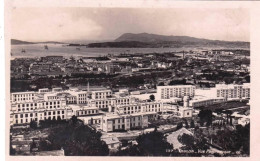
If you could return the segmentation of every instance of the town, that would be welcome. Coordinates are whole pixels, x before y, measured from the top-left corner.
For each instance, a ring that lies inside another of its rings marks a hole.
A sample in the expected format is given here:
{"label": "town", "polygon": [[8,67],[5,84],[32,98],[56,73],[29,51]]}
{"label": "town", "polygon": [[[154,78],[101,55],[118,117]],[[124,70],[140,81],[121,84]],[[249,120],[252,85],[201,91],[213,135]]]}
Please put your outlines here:
{"label": "town", "polygon": [[106,56],[90,57],[77,56],[79,57],[48,56],[37,58],[16,58],[11,61],[10,140],[10,155],[37,155],[112,156],[249,156],[250,96],[250,51],[238,49],[211,49],[203,50],[145,54],[141,53],[131,54],[127,51],[118,55],[110,53]]}
{"label": "town", "polygon": [[11,61],[11,92],[30,91],[37,91],[38,89],[47,87],[50,88],[61,87],[65,89],[71,86],[86,86],[88,81],[91,85],[108,87],[114,90],[118,90],[125,87],[129,88],[130,91],[147,89],[152,90],[158,85],[191,84],[201,87],[214,87],[215,84],[222,83],[230,84],[234,82],[238,84],[246,83],[250,83],[250,51],[246,50],[236,50],[210,50],[173,52],[165,53],[136,54],[122,53],[118,55],[108,54],[107,56],[91,57],[72,57],[65,58],[62,56],[49,56],[37,58],[16,58]]}

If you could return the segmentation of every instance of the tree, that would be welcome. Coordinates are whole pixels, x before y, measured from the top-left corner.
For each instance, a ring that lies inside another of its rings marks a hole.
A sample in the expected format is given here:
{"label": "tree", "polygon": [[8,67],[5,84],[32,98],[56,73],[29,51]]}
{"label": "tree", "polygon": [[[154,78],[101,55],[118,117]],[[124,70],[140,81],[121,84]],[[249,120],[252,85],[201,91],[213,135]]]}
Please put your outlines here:
{"label": "tree", "polygon": [[186,84],[186,79],[181,79],[183,80],[174,80],[170,81],[169,85],[182,85]]}
{"label": "tree", "polygon": [[53,117],[52,121],[51,119],[51,124],[54,125],[58,124],[57,123],[57,121],[55,117]]}
{"label": "tree", "polygon": [[195,125],[194,120],[191,120],[190,126],[191,128],[195,128]]}
{"label": "tree", "polygon": [[68,155],[73,155],[73,156],[77,155],[82,156],[103,156],[108,155],[109,151],[107,146],[105,142],[101,141],[101,133],[97,132],[96,131],[91,129],[87,126],[82,125],[80,126],[75,128],[72,133],[71,137],[70,137],[72,141],[68,142],[69,147],[66,149]]}
{"label": "tree", "polygon": [[55,149],[63,147],[65,152],[65,155],[70,156],[105,156],[109,154],[109,150],[108,147],[105,142],[101,140],[102,133],[101,135],[101,133],[94,130],[87,126],[80,123],[80,119],[79,121],[76,116],[74,116],[65,124],[60,125],[62,126],[57,126],[53,128],[49,135],[47,139],[51,142],[52,149]]}
{"label": "tree", "polygon": [[246,127],[238,126],[236,126],[236,130],[225,129],[217,132],[217,135],[214,135],[213,138],[214,143],[218,145],[224,149],[232,152],[241,151],[242,154],[246,154],[249,155],[250,145],[249,147],[250,141],[250,130],[249,125],[244,126]]}
{"label": "tree", "polygon": [[202,135],[200,130],[195,130],[197,131],[193,134],[195,134],[194,136],[187,134],[184,133],[183,135],[178,137],[179,142],[180,142],[185,145],[184,148],[184,149],[189,150],[193,150],[194,152],[198,152],[198,150],[204,150],[204,153],[206,153],[209,148],[209,145],[208,147],[207,142],[203,135]]}
{"label": "tree", "polygon": [[177,128],[177,130],[182,128],[183,127],[183,123],[181,122],[180,121],[177,125],[176,130]]}
{"label": "tree", "polygon": [[119,150],[119,151],[111,155],[120,156],[143,156],[142,152],[139,150],[138,145],[130,145],[129,147],[123,150]]}
{"label": "tree", "polygon": [[90,123],[92,126],[93,124],[93,118],[91,118]]}
{"label": "tree", "polygon": [[41,128],[45,128],[46,124],[46,121],[42,120],[41,121],[40,119],[39,124]]}
{"label": "tree", "polygon": [[10,147],[10,155],[15,155],[16,154],[16,150],[11,146]]}
{"label": "tree", "polygon": [[173,149],[173,146],[167,142],[166,138],[165,137],[162,133],[158,132],[152,132],[147,134],[142,135],[137,138],[138,146],[139,151],[142,152],[143,155],[148,156],[165,156],[169,155],[166,150]]}
{"label": "tree", "polygon": [[12,141],[12,136],[10,135],[9,145],[10,147],[9,151],[10,155],[15,155],[16,154],[16,150],[12,147],[11,139]]}
{"label": "tree", "polygon": [[226,114],[226,123],[228,124],[232,124],[232,117],[231,116],[233,112],[230,110],[226,110],[222,112]]}
{"label": "tree", "polygon": [[204,151],[205,154],[210,147],[207,145],[207,141],[204,137],[200,137],[196,139],[196,148],[201,150],[205,150]]}
{"label": "tree", "polygon": [[220,109],[216,109],[215,112],[218,114],[224,113],[223,112],[224,109],[222,108],[218,108]]}
{"label": "tree", "polygon": [[183,135],[179,136],[178,137],[178,141],[183,144],[185,145],[185,149],[190,150],[194,148],[194,142],[195,140],[193,136],[185,133]]}
{"label": "tree", "polygon": [[33,149],[36,148],[36,144],[34,140],[33,141],[30,145],[30,151],[31,153]]}
{"label": "tree", "polygon": [[250,83],[250,76],[246,76],[245,79],[247,83]]}
{"label": "tree", "polygon": [[76,116],[74,115],[73,115],[70,120],[69,122],[71,126],[72,125],[75,126],[78,122],[78,120]]}
{"label": "tree", "polygon": [[169,156],[172,154],[166,150],[173,149],[173,146],[167,142],[167,141],[165,137],[162,133],[155,131],[152,132],[138,136],[138,137],[136,140],[138,144],[136,145],[131,145],[127,148],[123,150],[120,150],[116,153],[113,155],[122,156]]}
{"label": "tree", "polygon": [[50,127],[52,124],[51,116],[50,118],[49,116],[47,120],[45,120],[47,127]]}
{"label": "tree", "polygon": [[30,128],[35,129],[37,128],[37,122],[33,120],[30,122]]}
{"label": "tree", "polygon": [[58,116],[57,121],[57,122],[59,125],[62,121],[60,116]]}
{"label": "tree", "polygon": [[149,96],[150,100],[153,101],[155,100],[155,96],[153,94]]}
{"label": "tree", "polygon": [[185,122],[185,128],[189,128],[189,125],[187,120],[185,118],[184,124]]}
{"label": "tree", "polygon": [[44,151],[59,150],[60,148],[61,147],[55,148],[55,146],[53,146],[51,142],[49,140],[43,139],[45,140],[40,140],[39,143],[39,148],[38,146],[39,151]]}
{"label": "tree", "polygon": [[225,84],[229,84],[233,83],[234,79],[231,77],[224,77],[224,80]]}
{"label": "tree", "polygon": [[160,86],[164,86],[164,82],[161,82],[157,85]]}
{"label": "tree", "polygon": [[200,119],[200,121],[201,125],[205,123],[203,122],[207,122],[207,126],[211,125],[212,123],[212,116],[213,118],[212,111],[210,110],[201,110],[198,115],[198,116]]}

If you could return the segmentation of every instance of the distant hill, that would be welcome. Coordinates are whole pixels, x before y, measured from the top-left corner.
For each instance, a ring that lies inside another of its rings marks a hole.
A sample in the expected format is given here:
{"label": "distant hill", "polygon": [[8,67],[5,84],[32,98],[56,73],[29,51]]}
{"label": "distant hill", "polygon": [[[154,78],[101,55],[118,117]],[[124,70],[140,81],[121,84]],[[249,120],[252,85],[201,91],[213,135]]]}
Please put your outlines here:
{"label": "distant hill", "polygon": [[32,42],[23,41],[15,39],[11,39],[11,45],[16,45],[29,44],[36,44]]}
{"label": "distant hill", "polygon": [[211,40],[205,39],[197,38],[186,36],[169,36],[152,34],[144,33],[137,34],[129,33],[125,33],[116,39],[112,42],[95,43],[91,43],[86,46],[89,47],[116,47],[114,48],[120,47],[137,48],[135,47],[153,48],[157,48],[161,47],[168,48],[193,47],[214,47],[235,48],[249,48],[250,46],[250,42],[230,41]]}
{"label": "distant hill", "polygon": [[16,45],[31,44],[37,44],[41,43],[50,44],[63,44],[65,43],[53,41],[39,42],[31,42],[14,39],[11,39],[11,45]]}
{"label": "distant hill", "polygon": [[87,47],[93,48],[91,47],[95,47],[99,48],[98,47],[102,48],[106,47],[117,48],[126,48],[131,47],[136,48],[149,47],[150,45],[149,43],[134,41],[125,41],[121,42],[110,42],[96,43],[92,43],[87,45]]}
{"label": "distant hill", "polygon": [[129,41],[149,42],[164,42],[162,41],[169,42],[205,42],[210,41],[206,39],[202,39],[186,36],[168,36],[152,34],[144,33],[136,34],[130,33],[126,33],[122,35],[115,40],[116,42]]}
{"label": "distant hill", "polygon": [[35,43],[39,43],[52,44],[66,44],[62,42],[52,41],[46,41],[44,42],[37,42]]}

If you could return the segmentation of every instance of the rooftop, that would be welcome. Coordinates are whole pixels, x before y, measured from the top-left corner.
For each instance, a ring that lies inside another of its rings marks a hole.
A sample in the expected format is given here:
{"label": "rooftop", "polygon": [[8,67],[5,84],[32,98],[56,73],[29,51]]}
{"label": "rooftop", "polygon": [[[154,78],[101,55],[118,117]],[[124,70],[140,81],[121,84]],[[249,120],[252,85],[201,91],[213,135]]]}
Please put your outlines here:
{"label": "rooftop", "polygon": [[100,138],[105,142],[106,142],[107,145],[113,144],[120,143],[119,139],[116,137],[108,137],[106,138]]}
{"label": "rooftop", "polygon": [[174,132],[170,133],[167,137],[167,142],[170,142],[168,143],[173,144],[175,149],[178,149],[182,147],[184,145],[182,144],[178,141],[178,136],[180,136],[184,134],[184,133],[189,135],[193,135],[193,133],[188,130],[187,129],[183,127],[183,128],[180,129]]}

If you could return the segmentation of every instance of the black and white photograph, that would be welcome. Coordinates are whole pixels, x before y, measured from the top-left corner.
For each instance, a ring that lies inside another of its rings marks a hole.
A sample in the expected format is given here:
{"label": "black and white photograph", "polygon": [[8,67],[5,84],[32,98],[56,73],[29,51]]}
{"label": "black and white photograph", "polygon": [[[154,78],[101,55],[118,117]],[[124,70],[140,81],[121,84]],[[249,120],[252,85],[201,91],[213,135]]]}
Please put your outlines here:
{"label": "black and white photograph", "polygon": [[252,102],[250,98],[251,67],[250,20],[250,9],[241,7],[233,8],[201,8],[173,8],[95,7],[12,7],[9,14],[10,28],[10,40],[9,65],[10,96],[8,109],[8,147],[7,151],[11,157],[24,156],[99,156],[122,157],[242,157],[249,158],[251,153],[250,138],[250,106]]}

